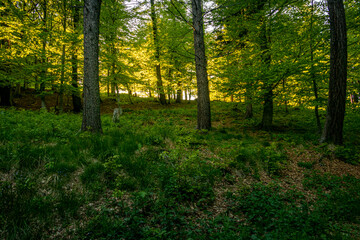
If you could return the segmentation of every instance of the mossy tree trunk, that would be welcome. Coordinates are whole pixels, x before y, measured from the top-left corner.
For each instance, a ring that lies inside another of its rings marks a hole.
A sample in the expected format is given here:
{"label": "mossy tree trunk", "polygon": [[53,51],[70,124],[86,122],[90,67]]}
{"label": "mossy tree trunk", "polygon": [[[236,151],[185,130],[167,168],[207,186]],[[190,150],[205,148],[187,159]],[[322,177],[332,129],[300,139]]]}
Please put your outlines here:
{"label": "mossy tree trunk", "polygon": [[201,130],[202,129],[211,129],[211,113],[210,106],[209,87],[207,71],[207,63],[205,51],[203,18],[202,0],[192,0],[193,27],[194,38],[195,60],[196,69],[197,87],[198,92],[197,109],[197,128]]}
{"label": "mossy tree trunk", "polygon": [[100,14],[101,0],[85,0],[84,11],[84,105],[82,127],[82,131],[102,132],[100,113],[100,103],[99,80],[99,24]]}
{"label": "mossy tree trunk", "polygon": [[330,71],[329,92],[327,108],[327,115],[320,142],[331,142],[339,145],[343,143],[343,126],[345,114],[346,89],[347,75],[347,35],[345,14],[344,5],[342,0],[328,0],[328,4],[330,20]]}

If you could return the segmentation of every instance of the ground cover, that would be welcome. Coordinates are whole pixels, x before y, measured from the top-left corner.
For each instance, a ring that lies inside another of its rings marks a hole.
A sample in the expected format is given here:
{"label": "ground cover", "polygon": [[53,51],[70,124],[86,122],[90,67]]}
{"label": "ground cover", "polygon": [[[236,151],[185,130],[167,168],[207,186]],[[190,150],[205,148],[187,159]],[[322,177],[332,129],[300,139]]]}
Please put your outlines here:
{"label": "ground cover", "polygon": [[357,136],[360,131],[359,108],[348,108],[345,126],[345,145],[340,147],[319,143],[312,110],[304,108],[290,108],[287,114],[281,106],[276,107],[273,131],[261,131],[257,127],[261,111],[255,107],[253,119],[245,120],[243,116],[245,107],[242,103],[212,102],[212,119],[214,127],[211,131],[196,131],[196,102],[175,104],[162,107],[152,100],[134,99],[134,104],[122,103],[124,113],[116,124],[111,121],[111,110],[117,104],[114,99],[104,97],[102,121],[104,134],[96,135],[80,132],[81,116],[69,113],[57,114],[54,108],[47,111],[20,110],[13,108],[0,110],[0,223],[0,239],[360,239],[360,191],[359,140]]}

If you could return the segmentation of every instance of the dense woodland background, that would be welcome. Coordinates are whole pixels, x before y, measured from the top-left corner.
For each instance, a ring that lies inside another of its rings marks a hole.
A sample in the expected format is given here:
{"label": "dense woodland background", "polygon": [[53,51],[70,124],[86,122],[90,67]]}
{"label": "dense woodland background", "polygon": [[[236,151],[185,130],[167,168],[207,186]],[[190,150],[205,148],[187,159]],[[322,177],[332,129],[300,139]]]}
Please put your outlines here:
{"label": "dense woodland background", "polygon": [[[9,239],[360,239],[360,123],[359,119],[360,75],[360,2],[353,0],[304,1],[300,0],[190,1],[168,0],[133,1],[113,0],[19,0],[7,0],[0,3],[0,238]],[[113,117],[113,109],[120,109],[121,115]]]}

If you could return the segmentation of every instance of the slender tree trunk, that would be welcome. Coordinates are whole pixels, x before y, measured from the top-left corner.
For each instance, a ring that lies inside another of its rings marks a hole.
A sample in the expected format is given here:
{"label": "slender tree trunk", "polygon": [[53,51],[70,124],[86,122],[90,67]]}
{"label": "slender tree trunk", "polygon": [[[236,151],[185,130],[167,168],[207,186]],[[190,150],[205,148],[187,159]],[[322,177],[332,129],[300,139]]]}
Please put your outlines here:
{"label": "slender tree trunk", "polygon": [[152,22],[153,36],[155,48],[156,69],[157,83],[157,87],[159,95],[160,103],[163,105],[167,104],[166,103],[165,94],[162,81],[160,63],[160,49],[159,45],[157,23],[155,7],[155,0],[150,0],[151,4],[151,16]]}
{"label": "slender tree trunk", "polygon": [[169,104],[171,104],[171,87],[169,82],[169,85],[167,87],[168,103]]}
{"label": "slender tree trunk", "polygon": [[285,95],[284,103],[285,107],[285,112],[288,113],[288,105],[286,93],[285,83],[286,83],[285,79],[284,78],[282,82],[283,86],[283,91]]}
{"label": "slender tree trunk", "polygon": [[[245,119],[249,119],[253,117],[253,113],[252,98],[252,88],[251,83],[247,83],[246,85],[245,100],[246,106]],[[240,98],[240,103],[241,101],[241,96]]]}
{"label": "slender tree trunk", "polygon": [[19,83],[17,83],[15,87],[15,94],[14,92],[15,97],[20,97],[21,95],[21,84]]}
{"label": "slender tree trunk", "polygon": [[178,85],[178,88],[176,92],[176,103],[181,103],[182,101],[182,93],[181,86],[181,82],[178,82],[177,87]]}
{"label": "slender tree trunk", "polygon": [[108,68],[107,73],[107,95],[109,98],[110,94],[110,71]]}
{"label": "slender tree trunk", "polygon": [[115,77],[115,62],[113,62],[111,68],[111,79],[110,77],[111,81],[111,95],[113,95],[114,97],[116,88]]}
{"label": "slender tree trunk", "polygon": [[59,98],[59,108],[60,112],[63,112],[63,102],[64,88],[63,88],[65,77],[65,46],[64,44],[62,50],[61,65],[62,63],[61,70],[61,79],[60,83]]}
{"label": "slender tree trunk", "polygon": [[152,98],[151,86],[150,79],[148,79],[148,83],[149,89],[148,88],[149,92],[149,98]]}
{"label": "slender tree trunk", "polygon": [[313,33],[313,24],[314,8],[314,4],[313,0],[311,2],[311,11],[310,30],[310,53],[311,61],[310,78],[312,79],[313,87],[315,98],[316,103],[315,104],[315,112],[314,110],[317,126],[319,134],[321,134],[322,130],[318,109],[318,90],[317,86],[316,77],[314,66],[314,58]]}
{"label": "slender tree trunk", "polygon": [[100,103],[99,80],[99,24],[100,14],[101,0],[85,0],[84,9],[84,106],[82,126],[82,131],[102,132],[100,113]]}
{"label": "slender tree trunk", "polygon": [[[82,105],[81,101],[80,92],[78,85],[78,65],[77,46],[77,42],[75,39],[72,44],[73,46],[73,51],[71,56],[72,74],[72,85],[73,89],[72,92],[73,112],[76,113],[80,113],[82,109]],[[79,26],[80,16],[79,7],[81,7],[77,4],[76,3],[73,9],[73,25],[75,33],[77,34],[79,30]],[[74,1],[77,2],[78,4],[78,1]]]}
{"label": "slender tree trunk", "polygon": [[45,89],[45,85],[47,72],[46,66],[45,66],[47,61],[46,58],[46,51],[47,35],[46,37],[47,28],[46,24],[47,20],[47,0],[44,0],[42,4],[43,12],[43,16],[42,20],[43,24],[43,30],[42,28],[44,35],[42,41],[42,64],[43,64],[40,75],[41,77],[40,89],[41,109],[46,109]]}
{"label": "slender tree trunk", "polygon": [[0,106],[9,106],[13,105],[11,103],[11,87],[9,86],[4,86],[0,87]]}
{"label": "slender tree trunk", "polygon": [[128,95],[129,101],[132,105],[133,104],[132,97],[131,99],[132,93],[132,92],[127,82],[126,86],[128,91]]}
{"label": "slender tree trunk", "polygon": [[197,128],[201,130],[202,129],[211,129],[211,114],[210,105],[209,88],[207,70],[207,62],[205,52],[204,34],[203,23],[203,19],[202,0],[192,0],[192,7],[194,34],[195,63],[196,67],[196,72],[198,95],[197,108],[198,112],[197,115]]}
{"label": "slender tree trunk", "polygon": [[249,119],[253,117],[253,111],[252,100],[250,96],[251,95],[246,94],[245,97],[246,106],[245,119]]}
{"label": "slender tree trunk", "polygon": [[71,58],[72,64],[72,85],[73,89],[72,93],[73,111],[75,113],[80,113],[82,109],[82,105],[81,100],[80,93],[78,85],[78,62],[76,53],[74,52],[72,55],[72,60]]}
{"label": "slender tree trunk", "polygon": [[261,127],[265,130],[267,130],[271,128],[272,127],[273,117],[273,93],[272,89],[267,89],[267,91],[264,96],[263,117],[262,115],[262,125]]}
{"label": "slender tree trunk", "polygon": [[345,13],[343,2],[342,0],[328,0],[328,4],[330,20],[330,34],[331,38],[330,45],[330,70],[329,93],[327,108],[327,115],[325,124],[320,142],[332,142],[335,144],[343,144],[343,126],[345,114],[346,91],[347,71],[347,35]]}
{"label": "slender tree trunk", "polygon": [[[267,130],[271,128],[272,127],[273,117],[273,88],[272,84],[268,82],[270,80],[264,80],[263,89],[264,93],[263,100],[264,98],[263,112],[262,117],[261,128]],[[265,17],[263,17],[261,28],[260,41],[261,41],[260,46],[260,48],[262,52],[262,60],[265,68],[268,68],[270,66],[271,58],[270,52],[268,35],[267,33]]]}
{"label": "slender tree trunk", "polygon": [[245,119],[251,119],[253,116],[253,108],[252,103],[248,103],[246,106]]}
{"label": "slender tree trunk", "polygon": [[[59,108],[60,112],[63,112],[63,101],[64,89],[65,73],[65,57],[66,51],[65,53],[66,47],[64,43],[62,47],[61,66],[61,76],[60,81],[59,100]],[[63,8],[64,12],[63,21],[63,31],[64,35],[66,34],[66,30],[67,24],[66,25],[67,17],[67,0],[63,0]]]}
{"label": "slender tree trunk", "polygon": [[183,90],[179,89],[177,91],[176,103],[181,103],[182,101],[182,91]]}

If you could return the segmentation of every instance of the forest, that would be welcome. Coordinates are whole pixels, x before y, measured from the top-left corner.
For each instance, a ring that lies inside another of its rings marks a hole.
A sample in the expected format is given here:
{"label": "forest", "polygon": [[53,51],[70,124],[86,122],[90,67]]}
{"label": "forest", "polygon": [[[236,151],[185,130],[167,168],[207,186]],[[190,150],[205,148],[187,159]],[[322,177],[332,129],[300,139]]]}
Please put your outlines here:
{"label": "forest", "polygon": [[0,4],[0,239],[209,239],[360,239],[360,2],[356,0],[59,0],[2,0]]}

